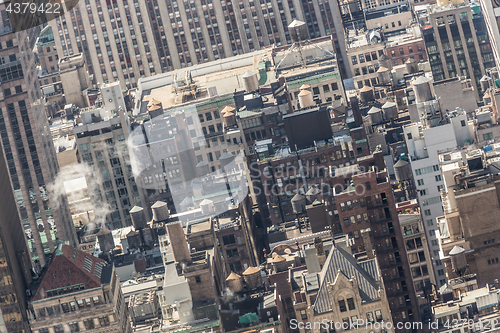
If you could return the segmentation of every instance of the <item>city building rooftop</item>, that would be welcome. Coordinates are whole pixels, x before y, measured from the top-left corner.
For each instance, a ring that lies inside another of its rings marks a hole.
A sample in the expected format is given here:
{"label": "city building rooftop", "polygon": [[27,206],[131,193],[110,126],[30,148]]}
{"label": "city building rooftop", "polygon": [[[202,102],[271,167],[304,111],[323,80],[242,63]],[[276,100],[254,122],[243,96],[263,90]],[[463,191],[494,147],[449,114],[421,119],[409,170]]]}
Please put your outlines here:
{"label": "city building rooftop", "polygon": [[108,265],[105,260],[89,255],[70,246],[59,243],[59,244],[53,255],[53,257],[42,277],[37,290],[33,298],[34,302],[53,297],[83,290],[87,290],[99,287],[103,284],[109,283],[111,279],[112,265]]}

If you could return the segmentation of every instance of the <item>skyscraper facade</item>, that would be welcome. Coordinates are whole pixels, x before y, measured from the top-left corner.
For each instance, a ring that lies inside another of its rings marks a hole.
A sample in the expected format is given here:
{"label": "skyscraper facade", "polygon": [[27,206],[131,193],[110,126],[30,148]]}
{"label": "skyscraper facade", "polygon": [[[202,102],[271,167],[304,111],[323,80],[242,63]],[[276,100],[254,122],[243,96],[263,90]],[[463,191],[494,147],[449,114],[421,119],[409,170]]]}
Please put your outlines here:
{"label": "skyscraper facade", "polygon": [[58,171],[58,164],[43,104],[40,100],[41,90],[39,85],[33,49],[42,27],[38,27],[17,33],[12,30],[10,21],[5,13],[5,4],[3,7],[0,24],[0,78],[1,82],[0,97],[0,135],[12,185],[19,210],[21,222],[26,234],[31,259],[44,265],[48,256],[54,251],[58,239],[75,246],[77,242],[74,228],[65,196],[52,195],[48,193]]}
{"label": "skyscraper facade", "polygon": [[155,0],[82,0],[74,9],[49,23],[53,28],[55,40],[60,58],[79,53],[84,53],[91,78],[94,84],[120,81],[123,89],[135,87],[139,78],[249,52],[271,45],[281,46],[292,43],[287,27],[295,19],[306,22],[310,38],[329,35],[333,36],[339,67],[343,68],[343,61],[346,57],[343,28],[337,2],[332,0],[320,1],[286,0],[282,1],[266,0],[202,0],[198,1],[172,0],[159,1]]}
{"label": "skyscraper facade", "polygon": [[472,84],[476,93],[476,98],[478,102],[484,93],[479,82],[489,68],[495,67],[494,57],[484,18],[480,8],[477,4],[464,4],[453,8],[434,6],[428,14],[421,17],[422,31],[431,67],[434,80],[438,81],[455,77],[462,76],[472,80]]}
{"label": "skyscraper facade", "polygon": [[0,209],[0,332],[5,332],[9,333],[18,332],[29,332],[29,327],[26,316],[26,303],[25,299],[27,286],[30,282],[29,257],[23,230],[17,210],[16,203],[9,177],[6,161],[2,152],[0,155],[0,184],[2,191]]}

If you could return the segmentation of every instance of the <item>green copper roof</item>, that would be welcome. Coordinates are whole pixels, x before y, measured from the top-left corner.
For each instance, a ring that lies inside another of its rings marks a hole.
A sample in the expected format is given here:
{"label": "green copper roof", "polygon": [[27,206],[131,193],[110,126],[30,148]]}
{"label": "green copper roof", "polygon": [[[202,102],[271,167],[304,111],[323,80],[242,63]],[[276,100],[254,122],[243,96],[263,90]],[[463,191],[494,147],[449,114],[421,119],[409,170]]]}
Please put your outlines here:
{"label": "green copper roof", "polygon": [[50,26],[46,26],[41,32],[36,44],[38,46],[46,47],[47,46],[53,45],[55,44],[54,39],[54,37],[52,29]]}

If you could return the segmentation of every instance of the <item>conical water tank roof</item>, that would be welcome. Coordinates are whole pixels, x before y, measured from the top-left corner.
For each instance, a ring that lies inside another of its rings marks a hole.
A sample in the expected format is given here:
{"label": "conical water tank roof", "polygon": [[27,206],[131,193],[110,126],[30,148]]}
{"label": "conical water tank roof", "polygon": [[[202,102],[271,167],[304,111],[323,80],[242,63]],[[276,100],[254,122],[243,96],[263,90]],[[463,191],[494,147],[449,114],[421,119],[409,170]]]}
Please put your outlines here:
{"label": "conical water tank roof", "polygon": [[202,177],[208,175],[210,171],[209,164],[206,162],[202,160],[196,166],[196,172],[198,177]]}
{"label": "conical water tank roof", "polygon": [[388,70],[387,68],[382,66],[383,67],[380,67],[377,71],[377,73],[381,73],[389,71]]}
{"label": "conical water tank roof", "polygon": [[278,263],[286,261],[286,259],[282,256],[278,254],[279,255],[277,255],[272,259],[272,263]]}
{"label": "conical water tank roof", "polygon": [[395,176],[397,181],[400,182],[411,179],[412,177],[411,170],[410,166],[408,162],[402,159],[400,159],[394,166],[394,170]]}
{"label": "conical water tank roof", "polygon": [[113,233],[107,228],[105,227],[107,226],[103,226],[96,235],[96,236],[100,236],[109,234]]}
{"label": "conical water tank roof", "polygon": [[236,109],[235,108],[230,106],[226,106],[226,108],[225,106],[221,112],[222,116],[223,115],[227,112],[234,112]]}
{"label": "conical water tank roof", "polygon": [[153,98],[154,99],[151,99],[147,105],[147,107],[150,107],[156,105],[161,105],[161,102]]}
{"label": "conical water tank roof", "polygon": [[182,200],[180,204],[181,210],[181,211],[185,211],[192,205],[193,201],[191,197],[189,195]]}
{"label": "conical water tank roof", "polygon": [[212,213],[214,210],[214,206],[213,201],[208,199],[205,199],[199,204],[202,214],[204,214],[204,215]]}
{"label": "conical water tank roof", "polygon": [[303,84],[300,88],[300,90],[306,90],[311,88],[311,86],[307,84]]}
{"label": "conical water tank roof", "polygon": [[241,279],[241,276],[233,272],[231,272],[231,273],[226,279],[226,281],[237,280]]}
{"label": "conical water tank roof", "polygon": [[314,104],[313,96],[311,91],[307,90],[302,90],[298,95],[299,101],[301,108],[305,108],[312,107]]}
{"label": "conical water tank roof", "polygon": [[305,200],[305,197],[299,193],[297,193],[291,200],[291,202],[294,202],[301,201]]}
{"label": "conical water tank roof", "polygon": [[319,190],[314,186],[310,186],[309,190],[307,191],[306,196],[314,196],[318,194],[319,192]]}
{"label": "conical water tank roof", "polygon": [[147,228],[148,226],[145,217],[143,208],[138,206],[134,206],[129,212],[133,225],[135,229],[140,229]]}
{"label": "conical water tank roof", "polygon": [[379,124],[383,122],[383,115],[382,110],[376,107],[372,107],[367,113],[370,118],[372,124]]}
{"label": "conical water tank roof", "polygon": [[165,221],[169,219],[169,211],[167,203],[166,203],[162,201],[157,201],[151,206],[153,214],[153,218],[154,222]]}
{"label": "conical water tank roof", "polygon": [[398,117],[398,111],[396,103],[391,102],[387,101],[382,107],[383,112],[386,120],[388,121],[391,119],[397,119]]}
{"label": "conical water tank roof", "polygon": [[363,88],[359,91],[363,93],[364,92],[368,92],[374,90],[369,86],[363,86]]}
{"label": "conical water tank roof", "polygon": [[250,93],[259,90],[259,81],[256,73],[255,73],[251,71],[246,71],[242,76],[245,91]]}
{"label": "conical water tank roof", "polygon": [[459,246],[454,246],[454,247],[449,253],[449,255],[455,255],[460,254],[465,252],[464,248],[463,248]]}
{"label": "conical water tank roof", "polygon": [[222,168],[224,168],[233,162],[235,158],[233,155],[227,152],[223,154],[219,157],[219,161],[220,163]]}
{"label": "conical water tank roof", "polygon": [[257,268],[252,266],[250,266],[241,274],[244,275],[250,275],[254,274],[258,272],[260,273],[260,269]]}
{"label": "conical water tank roof", "polygon": [[288,25],[288,29],[291,40],[294,43],[308,40],[309,36],[308,35],[307,26],[305,22],[294,19],[290,25]]}

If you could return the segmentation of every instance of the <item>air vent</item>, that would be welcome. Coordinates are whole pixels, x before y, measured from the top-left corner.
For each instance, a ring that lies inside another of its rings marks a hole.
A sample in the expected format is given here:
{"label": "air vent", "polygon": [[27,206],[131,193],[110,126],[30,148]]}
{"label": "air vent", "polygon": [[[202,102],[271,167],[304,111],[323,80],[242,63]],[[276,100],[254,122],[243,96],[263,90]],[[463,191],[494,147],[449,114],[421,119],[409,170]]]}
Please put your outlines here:
{"label": "air vent", "polygon": [[93,260],[86,256],[84,260],[83,267],[86,271],[91,272]]}
{"label": "air vent", "polygon": [[96,263],[95,266],[94,271],[94,275],[100,279],[101,278],[102,270],[103,265],[100,263]]}

